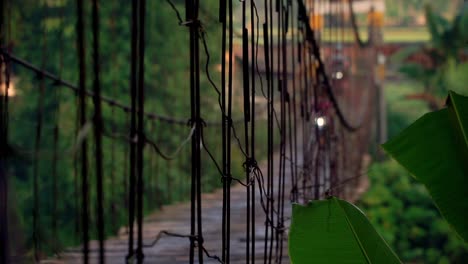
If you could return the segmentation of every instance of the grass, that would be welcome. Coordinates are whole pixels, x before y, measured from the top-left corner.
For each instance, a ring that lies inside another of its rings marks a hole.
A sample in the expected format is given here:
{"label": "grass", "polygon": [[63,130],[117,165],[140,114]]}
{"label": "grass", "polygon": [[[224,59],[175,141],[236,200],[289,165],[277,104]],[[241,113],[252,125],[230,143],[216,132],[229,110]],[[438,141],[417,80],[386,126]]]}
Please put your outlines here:
{"label": "grass", "polygon": [[[385,27],[383,33],[385,43],[412,43],[425,42],[430,40],[430,35],[425,27]],[[350,29],[346,29],[343,31],[338,31],[325,28],[322,33],[322,41],[336,41],[337,37],[345,42],[350,42],[354,41],[354,32]],[[360,35],[364,42],[367,40],[367,28],[361,26],[360,30]],[[242,41],[240,35],[241,37],[242,32],[238,31],[237,33],[239,37],[235,37],[235,44],[241,45]],[[259,37],[259,45],[263,45],[263,37],[261,34]],[[275,29],[273,34],[276,42],[276,36],[277,32]],[[290,32],[287,36],[287,39],[291,39],[292,35]],[[295,34],[296,30],[289,30]]]}
{"label": "grass", "polygon": [[[406,27],[384,27],[383,31],[384,41],[386,43],[399,43],[403,42],[407,43],[424,42],[429,40],[430,36],[426,28],[422,27],[414,27],[410,28]],[[337,37],[337,32],[330,32],[330,29],[325,29],[323,32],[323,40],[325,41],[336,40]],[[338,34],[343,34],[343,36],[339,35],[340,39],[342,38],[346,41],[354,41],[354,32],[350,29],[348,29],[343,32]],[[363,39],[363,41],[367,40],[367,29],[362,26],[359,30],[361,38]]]}
{"label": "grass", "polygon": [[420,85],[418,83],[405,80],[400,81],[390,81],[385,84],[385,97],[387,102],[388,124],[388,133],[389,139],[399,133],[405,128],[421,116],[429,111],[426,103],[418,100],[412,100],[406,99],[406,95],[417,93],[421,91]]}

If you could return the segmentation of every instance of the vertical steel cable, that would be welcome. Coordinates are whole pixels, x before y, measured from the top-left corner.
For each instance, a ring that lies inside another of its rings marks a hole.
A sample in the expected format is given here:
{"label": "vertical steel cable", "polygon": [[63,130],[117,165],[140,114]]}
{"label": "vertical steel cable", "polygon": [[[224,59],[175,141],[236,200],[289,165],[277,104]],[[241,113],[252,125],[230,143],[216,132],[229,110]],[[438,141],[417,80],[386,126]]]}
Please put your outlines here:
{"label": "vertical steel cable", "polygon": [[99,37],[100,32],[99,25],[99,5],[98,0],[92,0],[92,24],[93,46],[93,90],[94,94],[93,98],[94,108],[94,113],[93,122],[95,142],[95,154],[96,192],[97,228],[99,244],[99,263],[105,263],[105,236],[104,213],[104,207],[103,203],[104,199],[103,180],[103,162],[102,139],[102,122],[103,124],[102,116],[102,112],[100,96],[101,96],[100,77],[100,70]]}
{"label": "vertical steel cable", "polygon": [[272,263],[272,258],[274,238],[274,197],[274,159],[274,131],[273,127],[274,119],[274,86],[275,82],[274,73],[275,69],[274,64],[274,45],[273,38],[274,40],[273,21],[273,3],[270,3],[269,8],[269,16],[270,20],[269,27],[270,30],[269,35],[270,38],[269,43],[270,47],[269,51],[270,63],[270,79],[269,102],[270,108],[268,120],[269,120],[269,129],[268,127],[269,135],[268,150],[269,156],[268,181],[268,194],[269,208],[267,211],[269,220],[267,221],[269,226],[269,236],[270,234],[268,253],[268,263]]}
{"label": "vertical steel cable", "polygon": [[[251,164],[250,172],[252,175],[255,165],[256,167],[255,145],[255,101],[255,93],[256,69],[258,69],[257,51],[258,41],[258,36],[254,35],[259,33],[255,31],[255,26],[258,25],[259,21],[257,10],[255,4],[255,0],[251,0],[250,6],[251,20],[251,83],[252,81],[251,90],[251,110],[250,108],[251,135],[250,158],[251,162],[255,164]],[[255,179],[252,179],[249,186],[246,188],[250,188],[250,195],[251,193],[250,201],[246,202],[251,204],[250,208],[251,220],[251,236],[251,263],[254,264],[256,256],[255,253],[255,240],[256,242],[255,221],[256,216],[255,213]],[[255,16],[258,19],[255,22]],[[249,180],[251,177],[249,174]]]}
{"label": "vertical steel cable", "polygon": [[191,1],[186,0],[186,17],[190,30],[190,82],[191,114],[191,124],[195,126],[194,133],[192,137],[192,150],[191,205],[191,223],[190,246],[190,263],[194,263],[195,257],[195,245],[198,249],[198,262],[203,264],[203,256],[204,252],[203,241],[202,207],[201,194],[201,148],[200,144],[203,131],[203,122],[201,118],[200,107],[200,74],[199,41],[201,26],[198,18],[199,4],[198,0]]}
{"label": "vertical steel cable", "polygon": [[[0,263],[7,263],[9,258],[8,229],[8,186],[6,166],[6,160],[8,157],[8,143],[7,145],[8,137],[7,135],[8,131],[8,101],[7,96],[0,96]],[[0,45],[2,49],[6,42],[5,33],[6,23],[11,23],[11,21],[5,21],[5,11],[6,1],[2,1],[0,4]],[[0,59],[0,83],[5,82],[6,92],[9,88],[8,72],[7,70],[4,77],[3,68],[7,69],[8,66],[4,54]]]}
{"label": "vertical steel cable", "polygon": [[138,122],[137,131],[138,135],[137,152],[137,202],[137,226],[138,238],[136,255],[137,253],[137,263],[142,263],[144,258],[143,249],[143,203],[144,181],[143,177],[144,169],[143,165],[144,161],[144,146],[145,142],[144,125],[144,113],[145,109],[144,104],[145,95],[144,87],[145,63],[144,65],[145,51],[145,22],[146,0],[139,0],[139,6],[138,43],[138,87],[137,93],[138,95]]}
{"label": "vertical steel cable", "polygon": [[247,208],[246,209],[246,263],[249,264],[250,262],[250,239],[251,231],[250,233],[251,225],[251,208],[250,199],[251,193],[249,177],[250,176],[249,155],[250,150],[249,147],[249,124],[248,126],[250,115],[250,106],[249,95],[250,97],[249,88],[250,83],[249,74],[249,64],[248,51],[249,53],[248,40],[249,36],[248,34],[248,30],[246,26],[246,1],[242,1],[242,51],[243,73],[243,95],[244,126],[245,148],[246,153],[244,166],[247,184],[246,197]]}
{"label": "vertical steel cable", "polygon": [[[293,132],[293,127],[292,106],[291,107],[292,102],[291,95],[288,88],[286,91],[287,115],[287,122],[288,130],[287,128],[288,135],[289,157],[289,163],[291,183],[295,183],[295,169],[293,149],[294,145],[293,144]],[[295,77],[294,66],[295,62],[294,53],[293,46],[294,48],[294,41],[293,30],[289,31],[289,12],[292,12],[292,2],[288,0],[287,5],[287,15],[285,19],[285,23],[287,23],[286,29],[286,33],[291,32],[291,40],[290,44],[292,53],[291,52],[292,74],[292,78],[291,82],[294,82]],[[293,85],[291,93],[294,94],[294,87]],[[288,55],[285,50],[286,57]],[[286,162],[286,156],[285,158],[285,164]],[[291,201],[291,195],[290,198]],[[283,199],[284,201],[284,196]]]}
{"label": "vertical steel cable", "polygon": [[199,0],[194,0],[194,20],[196,23],[194,26],[194,39],[195,43],[194,47],[195,69],[196,76],[195,81],[196,81],[195,86],[196,122],[196,126],[194,136],[195,140],[198,142],[197,147],[197,207],[197,238],[198,254],[199,262],[203,264],[204,248],[204,241],[203,234],[202,211],[202,207],[201,170],[201,146],[200,142],[202,141],[201,134],[202,136],[203,125],[204,125],[201,117],[200,94],[200,48],[200,31],[202,30],[201,25],[199,19]]}
{"label": "vertical steel cable", "polygon": [[[223,145],[223,208],[222,231],[223,246],[222,255],[222,261],[225,263],[229,263],[230,247],[230,187],[232,179],[230,170],[231,162],[231,128],[232,124],[231,115],[232,76],[233,44],[233,9],[232,0],[225,0],[228,1],[228,5],[224,2],[220,5],[226,8],[222,12],[223,31],[222,50],[223,48],[222,61],[222,92],[221,96],[223,120]],[[228,57],[228,73],[227,88],[228,92],[226,96],[226,54]],[[229,38],[228,53],[226,53],[226,39]],[[226,27],[229,22],[229,28]],[[227,37],[227,31],[229,34]]]}
{"label": "vertical steel cable", "polygon": [[[197,146],[200,142],[195,139],[196,135],[193,136],[191,142],[191,203],[190,238],[190,247],[189,258],[190,264],[193,264],[195,259],[195,246],[197,230],[196,226],[197,204],[196,197],[197,199],[197,164],[196,166],[197,158]],[[191,122],[197,126],[199,125],[196,119],[195,90],[195,74],[194,55],[193,57],[194,49],[194,34],[195,34],[193,25],[191,24],[195,23],[194,19],[193,0],[185,0],[186,20],[189,25],[189,32],[190,62],[190,94]]]}
{"label": "vertical steel cable", "polygon": [[[79,102],[80,124],[81,129],[86,126],[86,91],[85,87],[86,83],[86,70],[85,55],[84,16],[83,0],[77,0],[77,53],[79,64]],[[83,261],[85,264],[89,263],[89,219],[88,198],[89,194],[88,189],[88,160],[87,155],[88,151],[86,138],[84,138],[81,143],[81,162],[82,198],[82,223]]]}
{"label": "vertical steel cable", "polygon": [[297,171],[298,167],[298,156],[297,147],[298,143],[297,139],[298,135],[297,128],[297,103],[296,99],[297,93],[296,80],[297,74],[296,69],[296,65],[298,58],[296,60],[296,45],[298,45],[298,35],[299,33],[295,23],[296,19],[293,14],[294,14],[294,1],[291,1],[291,13],[292,11],[291,19],[292,37],[291,46],[292,68],[292,72],[293,76],[292,81],[292,110],[293,118],[292,122],[293,124],[292,133],[294,140],[291,144],[293,144],[293,150],[294,156],[290,156],[292,165],[291,167],[292,173],[291,181],[292,179],[291,202],[298,202],[298,175]]}
{"label": "vertical steel cable", "polygon": [[282,70],[281,74],[282,84],[281,97],[282,107],[280,120],[281,132],[281,144],[282,152],[280,156],[280,168],[281,166],[279,181],[278,210],[279,220],[277,224],[278,240],[277,262],[280,263],[283,255],[284,219],[285,188],[286,170],[286,166],[287,130],[286,126],[287,120],[287,114],[286,105],[288,102],[288,74],[286,37],[288,29],[287,28],[288,12],[289,12],[287,3],[281,0],[280,21],[280,27],[281,35],[280,39],[281,43],[281,56]]}
{"label": "vertical steel cable", "polygon": [[129,193],[128,202],[129,200],[129,237],[128,244],[127,263],[134,256],[134,232],[135,210],[136,172],[136,162],[137,146],[136,142],[137,136],[137,79],[138,48],[137,46],[138,30],[138,1],[134,0],[132,2],[131,33],[131,56],[130,79],[131,108],[130,129],[130,151]]}
{"label": "vertical steel cable", "polygon": [[[284,100],[283,95],[284,88],[283,77],[284,65],[282,65],[283,58],[282,53],[283,50],[282,39],[283,34],[282,29],[282,21],[283,13],[282,0],[277,0],[276,5],[277,21],[276,36],[277,44],[276,42],[277,70],[276,75],[278,86],[277,88],[279,93],[280,105],[280,122],[279,126],[280,148],[278,168],[277,178],[276,209],[276,227],[279,227],[280,221],[280,202],[281,189],[283,161],[283,154],[284,142],[283,140],[284,132],[282,124],[283,118],[283,106]],[[274,229],[274,233],[275,251],[274,250],[275,264],[278,260],[279,246],[280,234],[278,229]],[[272,196],[276,195],[272,191]],[[277,116],[274,118],[278,118]]]}
{"label": "vertical steel cable", "polygon": [[[316,123],[316,119],[319,114],[319,89],[321,89],[321,82],[320,77],[314,74],[314,78],[311,79],[314,84],[312,88],[313,90],[313,97],[312,120],[313,130],[316,146],[311,146],[310,150],[312,154],[311,157],[313,160],[314,154],[315,156],[314,164],[313,181],[311,181],[313,198],[315,200],[319,199],[319,171],[320,167],[319,164],[320,154],[319,134],[319,129]],[[331,21],[331,13],[327,12],[322,15],[324,15],[327,13],[328,35],[329,42],[332,38],[332,31],[330,27]],[[331,1],[327,1],[324,5],[330,11]],[[319,59],[314,56],[312,70],[315,74],[315,59]],[[316,155],[315,153],[315,148],[319,148]]]}
{"label": "vertical steel cable", "polygon": [[226,52],[227,24],[227,0],[220,0],[220,12],[219,19],[222,24],[222,43],[221,66],[221,108],[222,134],[222,170],[223,194],[222,217],[222,261],[225,262],[226,260],[226,218],[226,195],[227,191],[226,170],[226,144],[227,146],[226,137],[227,130],[226,107]]}
{"label": "vertical steel cable", "polygon": [[305,86],[303,81],[304,81],[303,75],[305,75],[305,66],[304,68],[305,62],[304,54],[303,29],[303,25],[299,21],[300,17],[297,17],[298,22],[297,23],[298,37],[297,35],[298,48],[297,46],[298,52],[299,74],[298,87],[299,99],[299,105],[301,129],[302,153],[302,163],[300,167],[302,172],[300,175],[301,177],[297,179],[297,183],[298,193],[302,193],[301,197],[303,197],[305,191],[304,188],[304,183],[301,189],[300,183],[303,183],[305,176],[306,152],[304,151],[304,147],[307,143],[306,139],[305,126],[305,114],[303,92]]}
{"label": "vertical steel cable", "polygon": [[310,45],[304,41],[303,44],[304,66],[303,83],[304,81],[303,96],[303,104],[304,120],[305,124],[304,129],[304,138],[305,142],[303,151],[305,160],[304,161],[304,170],[306,173],[303,177],[303,188],[304,202],[311,198],[307,197],[311,178],[310,171],[312,167],[310,154],[311,150],[309,149],[310,145],[311,130],[310,123],[310,108],[312,105],[310,102],[310,95],[309,97],[311,87],[313,84],[312,80],[313,76],[308,76],[312,71],[314,66],[312,62],[313,59],[308,52],[308,49],[310,49]]}
{"label": "vertical steel cable", "polygon": [[[308,132],[308,106],[306,98],[307,98],[308,74],[309,57],[306,51],[308,47],[304,40],[304,24],[300,23],[301,19],[301,15],[298,11],[297,16],[298,23],[297,24],[297,28],[300,34],[298,37],[298,60],[300,72],[299,79],[299,103],[300,111],[302,142],[302,160],[301,171],[302,171],[300,179],[298,179],[298,192],[300,193],[301,201],[305,203],[305,195],[307,191],[307,181],[308,169],[310,165],[308,161],[308,152],[307,147],[309,139]],[[314,12],[314,9],[312,7],[309,12]]]}
{"label": "vertical steel cable", "polygon": [[227,121],[228,123],[226,137],[226,169],[225,173],[226,181],[226,204],[226,231],[227,229],[226,238],[226,264],[230,264],[230,232],[231,210],[230,206],[231,200],[231,185],[232,181],[231,162],[232,161],[231,156],[232,120],[232,103],[233,81],[233,63],[234,59],[233,52],[233,36],[234,32],[233,25],[234,27],[233,16],[233,0],[229,0],[229,53],[228,76],[228,84],[227,107]]}
{"label": "vertical steel cable", "polygon": [[270,105],[271,98],[270,91],[272,81],[270,71],[270,61],[269,38],[269,2],[271,1],[265,0],[264,3],[264,9],[265,22],[263,25],[264,55],[265,59],[266,79],[267,83],[267,200],[265,216],[265,228],[264,251],[264,264],[267,264],[268,251],[269,231],[270,231],[269,224],[270,196],[270,167],[271,163],[270,154],[271,149],[270,146],[270,139],[271,135],[270,128],[270,121],[271,103]]}

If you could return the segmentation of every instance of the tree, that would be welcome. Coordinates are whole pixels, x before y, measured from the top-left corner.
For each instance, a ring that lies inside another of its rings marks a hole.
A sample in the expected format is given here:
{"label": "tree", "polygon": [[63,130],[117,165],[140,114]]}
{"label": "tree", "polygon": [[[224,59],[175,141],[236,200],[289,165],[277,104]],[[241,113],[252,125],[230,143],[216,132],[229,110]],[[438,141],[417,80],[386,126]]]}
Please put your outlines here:
{"label": "tree", "polygon": [[462,94],[466,94],[465,88],[452,87],[454,82],[454,76],[461,76],[460,69],[466,68],[466,59],[468,44],[468,9],[466,5],[461,9],[453,21],[449,21],[443,17],[434,13],[431,5],[426,5],[425,10],[426,14],[427,26],[431,36],[431,41],[420,48],[410,48],[403,51],[396,57],[404,63],[400,68],[400,72],[404,74],[405,76],[422,84],[423,90],[421,93],[409,95],[407,98],[412,99],[422,100],[426,102],[431,110],[438,110],[443,104],[444,97],[449,89],[453,89]]}

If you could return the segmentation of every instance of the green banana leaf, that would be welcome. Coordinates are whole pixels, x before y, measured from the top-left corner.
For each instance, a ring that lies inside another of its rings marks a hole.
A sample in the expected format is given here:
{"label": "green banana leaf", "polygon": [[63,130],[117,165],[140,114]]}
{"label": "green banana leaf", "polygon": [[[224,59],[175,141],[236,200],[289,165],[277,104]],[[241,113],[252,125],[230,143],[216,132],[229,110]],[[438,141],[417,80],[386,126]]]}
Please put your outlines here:
{"label": "green banana leaf", "polygon": [[440,212],[453,228],[464,240],[468,242],[468,98],[450,91],[447,108],[424,115],[400,134],[383,145],[384,150],[410,172],[415,178],[426,186]]}
{"label": "green banana leaf", "polygon": [[292,222],[289,235],[289,254],[292,264],[325,263],[329,264],[340,263],[340,264],[347,263],[377,263],[382,264],[401,263],[399,259],[373,227],[367,218],[358,208],[351,204],[335,197],[331,197],[326,200],[321,200],[313,201],[306,205],[293,204]]}

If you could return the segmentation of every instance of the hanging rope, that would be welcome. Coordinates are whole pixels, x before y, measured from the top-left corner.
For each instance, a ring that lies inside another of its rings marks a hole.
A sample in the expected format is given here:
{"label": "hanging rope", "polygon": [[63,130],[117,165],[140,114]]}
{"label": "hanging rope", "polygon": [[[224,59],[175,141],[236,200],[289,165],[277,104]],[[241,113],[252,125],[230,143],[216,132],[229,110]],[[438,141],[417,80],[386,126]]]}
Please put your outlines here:
{"label": "hanging rope", "polygon": [[308,21],[310,21],[309,17],[307,14],[306,8],[302,0],[298,0],[298,7],[299,17],[305,25],[306,37],[307,42],[311,45],[314,56],[318,64],[317,69],[323,84],[325,86],[327,94],[335,110],[340,121],[345,128],[351,131],[355,131],[359,129],[360,125],[354,126],[346,119],[339,105],[332,89],[327,75],[325,71],[325,66],[321,58],[319,47],[315,39],[314,32],[311,28]]}
{"label": "hanging rope", "polygon": [[348,0],[348,6],[350,17],[351,24],[354,36],[355,42],[362,48],[367,47],[371,44],[367,41],[368,42],[364,42],[360,36],[358,27],[356,17],[353,6],[354,1],[352,0]]}

